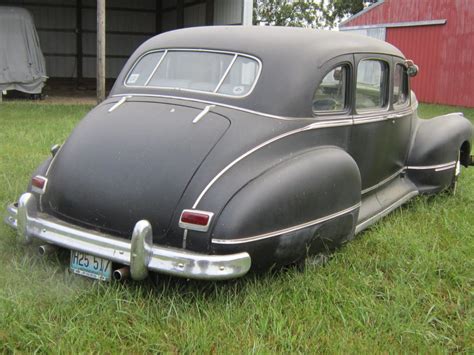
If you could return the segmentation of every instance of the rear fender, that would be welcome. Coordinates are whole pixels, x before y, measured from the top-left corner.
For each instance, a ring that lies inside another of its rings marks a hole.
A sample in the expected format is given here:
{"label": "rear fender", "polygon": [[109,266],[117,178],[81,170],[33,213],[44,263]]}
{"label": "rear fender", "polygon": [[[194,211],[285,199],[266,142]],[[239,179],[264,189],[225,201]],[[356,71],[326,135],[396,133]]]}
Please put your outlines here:
{"label": "rear fender", "polygon": [[353,235],[361,194],[360,172],[354,160],[345,151],[335,147],[320,147],[287,160],[268,170],[242,187],[230,200],[217,218],[211,235],[213,251],[217,253],[230,252],[237,250],[245,250],[252,255],[252,265],[266,267],[274,263],[281,265],[291,263],[303,258],[308,250],[313,250],[316,244],[338,244]]}

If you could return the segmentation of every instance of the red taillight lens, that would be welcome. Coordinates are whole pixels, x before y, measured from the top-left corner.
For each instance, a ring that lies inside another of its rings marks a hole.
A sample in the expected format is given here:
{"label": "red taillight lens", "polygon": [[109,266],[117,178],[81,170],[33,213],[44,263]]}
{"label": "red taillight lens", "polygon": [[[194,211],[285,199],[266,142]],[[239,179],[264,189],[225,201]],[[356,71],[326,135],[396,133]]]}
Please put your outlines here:
{"label": "red taillight lens", "polygon": [[33,176],[31,183],[32,181],[32,186],[37,188],[41,190],[43,190],[46,184],[47,179],[41,176],[35,176],[34,178]]}
{"label": "red taillight lens", "polygon": [[181,222],[186,223],[198,225],[202,226],[206,226],[209,222],[210,215],[206,214],[187,211],[183,212],[181,218]]}
{"label": "red taillight lens", "polygon": [[180,218],[179,225],[181,228],[186,229],[203,232],[207,232],[212,218],[213,217],[213,213],[205,211],[191,210],[183,210]]}

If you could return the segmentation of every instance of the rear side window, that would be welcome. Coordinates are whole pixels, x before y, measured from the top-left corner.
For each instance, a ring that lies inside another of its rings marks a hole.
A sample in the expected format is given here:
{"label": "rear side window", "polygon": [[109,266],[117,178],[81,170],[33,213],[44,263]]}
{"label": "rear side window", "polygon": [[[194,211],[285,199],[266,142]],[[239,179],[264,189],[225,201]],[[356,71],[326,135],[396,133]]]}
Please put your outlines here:
{"label": "rear side window", "polygon": [[346,107],[347,80],[349,69],[347,65],[342,65],[333,69],[328,73],[327,73],[314,93],[312,106],[314,113],[323,113],[343,111]]}
{"label": "rear side window", "polygon": [[388,93],[388,66],[386,62],[379,60],[369,59],[371,60],[363,60],[359,63],[357,73],[356,96],[356,109],[359,111],[370,111],[378,109],[381,109],[387,105]]}
{"label": "rear side window", "polygon": [[395,65],[394,79],[393,98],[393,102],[394,106],[404,106],[408,101],[408,77],[406,72],[406,68],[400,64]]}

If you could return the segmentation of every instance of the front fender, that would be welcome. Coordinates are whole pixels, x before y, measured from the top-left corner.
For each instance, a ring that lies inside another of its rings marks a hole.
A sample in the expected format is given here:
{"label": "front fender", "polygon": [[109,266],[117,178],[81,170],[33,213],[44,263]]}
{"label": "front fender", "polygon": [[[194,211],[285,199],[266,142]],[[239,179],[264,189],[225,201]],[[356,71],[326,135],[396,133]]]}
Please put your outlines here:
{"label": "front fender", "polygon": [[[253,264],[263,258],[280,263],[287,263],[302,257],[305,251],[310,248],[314,238],[346,238],[352,234],[357,217],[358,207],[361,197],[361,184],[360,173],[356,163],[345,151],[335,147],[320,147],[287,160],[266,171],[242,187],[230,200],[217,218],[211,235],[214,251],[218,253],[244,249],[251,254]],[[344,215],[345,210],[352,217],[323,234],[316,233],[322,222],[335,221]]]}
{"label": "front fender", "polygon": [[456,163],[459,156],[461,163],[467,166],[468,164],[473,128],[471,123],[459,113],[435,117],[429,120],[419,120],[413,144],[408,157],[408,173],[410,178],[416,185],[420,192],[425,193],[435,193],[447,187],[452,183],[454,176]]}
{"label": "front fender", "polygon": [[441,164],[456,160],[461,147],[464,142],[470,142],[472,137],[473,127],[469,120],[459,113],[445,115],[436,117],[432,119],[426,120],[419,119],[414,141],[408,159],[408,166],[427,166]]}

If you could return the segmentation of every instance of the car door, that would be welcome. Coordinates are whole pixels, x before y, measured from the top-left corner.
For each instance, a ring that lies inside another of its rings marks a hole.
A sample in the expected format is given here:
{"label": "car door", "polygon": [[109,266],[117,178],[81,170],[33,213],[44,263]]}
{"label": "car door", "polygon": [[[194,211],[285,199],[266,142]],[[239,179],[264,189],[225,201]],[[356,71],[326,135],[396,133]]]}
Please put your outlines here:
{"label": "car door", "polygon": [[353,123],[349,147],[349,152],[357,163],[360,170],[362,182],[362,194],[375,190],[381,183],[396,172],[396,168],[393,163],[394,157],[393,147],[391,141],[392,128],[388,123],[388,119],[391,113],[390,92],[392,58],[386,55],[364,54],[356,54],[354,57],[355,69],[352,88],[354,95]]}

